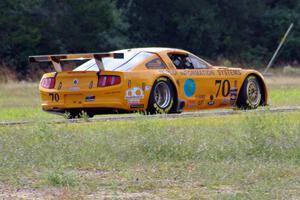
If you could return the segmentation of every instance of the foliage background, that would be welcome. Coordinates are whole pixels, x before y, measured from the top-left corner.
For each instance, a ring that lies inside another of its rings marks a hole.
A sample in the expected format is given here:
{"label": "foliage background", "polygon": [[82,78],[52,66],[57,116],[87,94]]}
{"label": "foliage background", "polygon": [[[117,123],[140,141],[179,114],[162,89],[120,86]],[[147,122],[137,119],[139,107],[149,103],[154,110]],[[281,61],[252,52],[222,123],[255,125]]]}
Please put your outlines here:
{"label": "foliage background", "polygon": [[295,22],[295,27],[275,64],[292,64],[297,65],[300,59],[300,37],[299,30],[300,0],[164,0],[66,0],[62,1],[56,0],[0,0],[0,73],[13,72],[18,79],[38,78],[36,74],[37,69],[27,63],[28,55],[41,54],[47,54],[109,51],[122,48],[153,46],[159,46],[181,48],[189,50],[202,57],[211,61],[217,62],[225,59],[242,65],[264,67],[275,50],[282,36],[291,22]]}

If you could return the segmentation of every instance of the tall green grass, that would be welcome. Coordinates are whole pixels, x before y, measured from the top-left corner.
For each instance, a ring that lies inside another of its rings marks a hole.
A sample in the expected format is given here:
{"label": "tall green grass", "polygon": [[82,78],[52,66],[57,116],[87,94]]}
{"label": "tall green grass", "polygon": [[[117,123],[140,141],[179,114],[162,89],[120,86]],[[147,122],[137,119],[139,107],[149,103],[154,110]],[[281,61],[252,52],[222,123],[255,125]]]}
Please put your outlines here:
{"label": "tall green grass", "polygon": [[[77,124],[67,123],[58,125],[46,123],[50,119],[57,119],[58,116],[48,114],[41,111],[37,83],[11,83],[0,86],[0,121],[29,120],[36,121],[33,125],[7,127],[0,127],[0,185],[31,188],[57,187],[70,188],[75,196],[79,194],[89,194],[100,190],[113,194],[144,193],[153,195],[158,198],[183,199],[300,199],[299,183],[300,169],[300,112],[286,113],[245,113],[237,115],[194,118],[170,119],[152,119],[141,115],[138,119],[122,121],[102,122],[87,124]],[[299,85],[288,79],[289,84],[270,84],[270,98],[272,106],[295,105],[300,105]]]}
{"label": "tall green grass", "polygon": [[144,118],[131,121],[117,122],[108,122],[86,125],[79,124],[51,125],[44,123],[39,123],[33,126],[26,126],[1,128],[1,153],[2,165],[14,166],[21,163],[20,167],[27,166],[44,166],[67,165],[79,167],[100,166],[105,163],[124,162],[136,162],[137,160],[152,161],[210,160],[215,161],[232,159],[237,160],[251,159],[274,160],[286,160],[298,162],[300,158],[300,113],[278,114],[264,113],[260,114],[248,114],[228,117],[192,118],[169,120],[150,119]]}
{"label": "tall green grass", "polygon": [[[236,116],[181,119],[150,119],[142,117],[133,121],[104,122],[93,124],[79,124],[49,125],[45,123],[38,123],[32,126],[7,127],[0,129],[0,180],[8,183],[17,185],[28,184],[28,180],[35,182],[36,186],[45,185],[76,187],[81,187],[96,188],[102,186],[111,190],[120,190],[121,184],[125,192],[152,190],[158,192],[160,187],[166,188],[165,195],[169,197],[178,193],[189,195],[183,192],[184,186],[177,186],[177,181],[201,184],[208,188],[206,192],[212,195],[216,191],[215,187],[230,186],[240,193],[241,197],[246,198],[251,194],[261,198],[275,197],[271,190],[277,191],[281,194],[290,194],[289,189],[298,186],[296,180],[300,170],[299,164],[300,158],[300,111],[295,113],[277,114],[266,113],[258,114],[245,114]],[[76,173],[81,170],[98,170],[109,173],[109,175],[89,178],[82,177]],[[197,186],[191,186],[190,193],[197,195]],[[171,179],[176,182],[167,186],[165,182]],[[143,179],[138,185],[134,179]],[[279,181],[275,185],[272,181]],[[119,185],[114,188],[115,184]]]}

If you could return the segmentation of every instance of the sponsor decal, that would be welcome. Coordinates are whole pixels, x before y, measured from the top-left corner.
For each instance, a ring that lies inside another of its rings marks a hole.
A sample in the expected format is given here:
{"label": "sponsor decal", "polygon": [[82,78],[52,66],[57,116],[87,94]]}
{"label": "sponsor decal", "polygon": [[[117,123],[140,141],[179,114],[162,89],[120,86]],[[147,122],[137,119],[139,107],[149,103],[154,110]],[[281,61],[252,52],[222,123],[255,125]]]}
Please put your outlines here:
{"label": "sponsor decal", "polygon": [[172,99],[168,107],[164,109],[160,108],[155,102],[153,105],[157,112],[158,113],[162,113],[160,114],[167,113],[171,110],[171,109],[173,105],[173,104],[174,103]]}
{"label": "sponsor decal", "polygon": [[145,91],[149,91],[151,88],[151,86],[147,85],[145,84],[147,83],[142,83],[142,90]]}
{"label": "sponsor decal", "polygon": [[147,84],[143,82],[142,85],[142,90],[145,91],[150,91],[151,90],[151,86],[145,85]]}
{"label": "sponsor decal", "polygon": [[131,88],[131,80],[128,80],[128,88]]}
{"label": "sponsor decal", "polygon": [[151,90],[151,86],[145,86],[145,91],[150,91]]}
{"label": "sponsor decal", "polygon": [[129,105],[131,105],[140,104],[140,100],[138,99],[130,99],[128,100],[127,100]]}
{"label": "sponsor decal", "polygon": [[186,76],[213,76],[215,75],[214,71],[210,70],[206,70],[208,69],[204,70],[193,70],[181,71],[180,70],[179,75]]}
{"label": "sponsor decal", "polygon": [[91,102],[95,101],[95,96],[91,95],[90,96],[86,96],[85,98],[85,102]]}
{"label": "sponsor decal", "polygon": [[158,72],[163,73],[167,73],[171,75],[175,75],[190,76],[214,76],[215,74],[215,72],[211,70],[203,69],[198,69],[200,70],[194,69],[196,70],[178,70],[180,71],[176,70],[161,70]]}
{"label": "sponsor decal", "polygon": [[144,104],[133,104],[129,106],[131,107],[129,108],[144,108]]}
{"label": "sponsor decal", "polygon": [[237,80],[235,80],[234,83],[234,89],[237,89]]}
{"label": "sponsor decal", "polygon": [[167,69],[163,70],[159,70],[160,73],[166,73],[170,75],[177,75],[178,74],[177,71],[178,70],[172,69],[165,70]]}
{"label": "sponsor decal", "polygon": [[231,88],[230,91],[230,105],[233,106],[235,105],[237,98],[237,89],[235,88]]}
{"label": "sponsor decal", "polygon": [[103,93],[106,95],[110,95],[119,94],[122,92],[120,91],[111,91]]}
{"label": "sponsor decal", "polygon": [[199,100],[198,102],[198,106],[202,106],[204,104],[204,100]]}
{"label": "sponsor decal", "polygon": [[78,79],[74,79],[73,82],[73,86],[77,87],[76,86],[78,85],[79,81]]}
{"label": "sponsor decal", "polygon": [[196,108],[198,104],[197,101],[187,101],[187,108],[191,109]]}
{"label": "sponsor decal", "polygon": [[60,82],[57,89],[60,90],[62,87],[62,82]]}
{"label": "sponsor decal", "polygon": [[196,85],[193,79],[187,79],[184,84],[184,92],[187,97],[192,97],[195,93],[196,89]]}
{"label": "sponsor decal", "polygon": [[218,75],[223,76],[228,76],[241,75],[241,71],[239,70],[232,70],[226,69],[228,70],[218,70]]}
{"label": "sponsor decal", "polygon": [[93,85],[93,81],[91,81],[89,85],[89,89],[92,89]]}
{"label": "sponsor decal", "polygon": [[223,98],[221,104],[223,105],[227,105],[231,103],[229,102],[231,102],[229,98]]}
{"label": "sponsor decal", "polygon": [[73,91],[79,91],[81,89],[78,87],[71,87],[73,88],[69,88],[68,90]]}
{"label": "sponsor decal", "polygon": [[[160,70],[160,73],[167,73],[173,75],[193,76],[213,76],[217,75],[222,76],[234,76],[241,75],[241,70],[233,69],[226,69],[217,71],[216,73],[212,70],[205,69],[185,70],[178,70],[180,71],[174,70],[162,70],[164,69]],[[172,67],[172,64],[168,64],[169,66],[171,65]]]}
{"label": "sponsor decal", "polygon": [[131,105],[135,104],[139,104],[141,99],[145,98],[144,97],[143,90],[141,88],[137,87],[133,87],[133,88],[127,90],[126,93],[125,98],[128,102]]}
{"label": "sponsor decal", "polygon": [[82,104],[82,101],[73,101],[73,104]]}
{"label": "sponsor decal", "polygon": [[203,95],[197,95],[194,97],[196,97],[198,101],[197,104],[198,106],[202,106],[203,105],[205,101],[205,97],[207,96]]}
{"label": "sponsor decal", "polygon": [[197,99],[204,100],[206,96],[204,95],[197,95],[195,96]]}
{"label": "sponsor decal", "polygon": [[214,96],[212,94],[210,97],[210,102],[209,100],[208,105],[212,106],[213,105],[215,104],[214,100]]}
{"label": "sponsor decal", "polygon": [[210,106],[212,106],[216,103],[213,101],[212,101],[208,102],[209,107]]}

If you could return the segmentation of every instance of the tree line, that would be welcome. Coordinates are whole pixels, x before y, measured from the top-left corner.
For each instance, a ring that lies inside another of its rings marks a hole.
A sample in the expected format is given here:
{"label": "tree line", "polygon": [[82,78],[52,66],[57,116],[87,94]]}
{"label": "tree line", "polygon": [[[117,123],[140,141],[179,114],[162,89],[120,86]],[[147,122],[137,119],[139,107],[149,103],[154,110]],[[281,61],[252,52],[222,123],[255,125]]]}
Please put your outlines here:
{"label": "tree line", "polygon": [[108,51],[125,48],[152,46],[172,47],[185,49],[214,62],[219,59],[227,59],[235,63],[252,66],[264,67],[276,48],[281,38],[291,22],[295,23],[295,27],[286,44],[280,53],[277,63],[296,63],[300,61],[300,37],[299,30],[300,0],[168,0],[62,0],[1,0],[0,5],[0,66],[17,72],[19,77],[23,77],[35,71],[27,62],[28,55],[41,54],[73,53],[84,52],[97,52]]}

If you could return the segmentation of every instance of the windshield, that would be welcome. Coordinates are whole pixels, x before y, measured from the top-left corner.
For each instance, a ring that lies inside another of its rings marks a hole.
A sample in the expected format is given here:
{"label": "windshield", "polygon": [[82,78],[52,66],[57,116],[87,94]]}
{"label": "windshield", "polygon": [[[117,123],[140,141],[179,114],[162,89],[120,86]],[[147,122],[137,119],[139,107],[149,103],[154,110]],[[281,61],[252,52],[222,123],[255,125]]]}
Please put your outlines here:
{"label": "windshield", "polygon": [[[127,71],[131,69],[142,62],[147,58],[153,55],[153,54],[145,52],[127,52],[125,53],[124,54],[124,58],[120,59],[116,59],[111,57],[103,58],[102,60],[104,68],[107,71]],[[96,63],[95,59],[91,59],[74,69],[73,71],[99,71],[99,69]]]}

